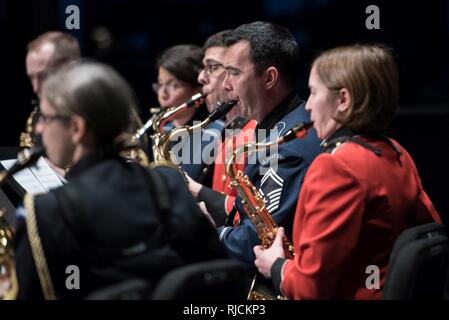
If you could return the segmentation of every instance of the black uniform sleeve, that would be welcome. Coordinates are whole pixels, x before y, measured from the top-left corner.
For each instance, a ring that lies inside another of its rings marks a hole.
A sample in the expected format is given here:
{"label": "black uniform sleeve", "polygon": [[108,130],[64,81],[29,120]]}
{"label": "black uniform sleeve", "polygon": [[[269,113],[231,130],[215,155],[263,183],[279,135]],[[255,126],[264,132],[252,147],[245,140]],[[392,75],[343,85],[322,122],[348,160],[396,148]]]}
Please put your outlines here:
{"label": "black uniform sleeve", "polygon": [[284,264],[286,261],[286,259],[281,258],[277,258],[271,268],[271,275],[273,286],[274,287],[277,294],[281,294],[281,289],[280,289],[282,278],[282,268]]}
{"label": "black uniform sleeve", "polygon": [[155,170],[162,174],[170,195],[172,203],[170,215],[170,243],[187,262],[193,262],[214,259],[227,258],[227,254],[219,238],[215,228],[201,211],[179,172],[171,168],[163,167],[157,167]]}
{"label": "black uniform sleeve", "polygon": [[203,186],[200,191],[197,197],[197,201],[199,202],[203,201],[205,204],[208,211],[214,220],[217,226],[224,226],[227,216],[225,205],[225,198],[226,196],[209,188]]}

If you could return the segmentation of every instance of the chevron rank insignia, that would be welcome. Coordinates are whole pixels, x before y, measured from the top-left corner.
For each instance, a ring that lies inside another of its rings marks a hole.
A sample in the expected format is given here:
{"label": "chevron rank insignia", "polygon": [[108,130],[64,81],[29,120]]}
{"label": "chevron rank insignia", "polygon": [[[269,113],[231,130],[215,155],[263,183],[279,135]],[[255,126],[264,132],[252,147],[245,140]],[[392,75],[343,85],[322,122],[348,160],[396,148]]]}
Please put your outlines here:
{"label": "chevron rank insignia", "polygon": [[267,210],[271,213],[275,211],[279,208],[280,200],[284,183],[284,181],[271,167],[265,174],[262,179],[260,186],[259,191],[264,198]]}

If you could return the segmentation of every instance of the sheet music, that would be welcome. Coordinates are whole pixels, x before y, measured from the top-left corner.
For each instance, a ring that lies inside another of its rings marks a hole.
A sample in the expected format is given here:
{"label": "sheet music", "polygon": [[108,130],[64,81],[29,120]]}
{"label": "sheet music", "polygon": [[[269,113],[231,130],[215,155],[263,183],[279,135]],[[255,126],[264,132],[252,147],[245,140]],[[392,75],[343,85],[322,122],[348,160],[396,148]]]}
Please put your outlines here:
{"label": "sheet music", "polygon": [[[13,177],[27,192],[32,193],[45,193],[52,189],[62,186],[63,184],[59,177],[51,168],[42,156],[36,163],[35,165],[24,169],[13,175]],[[12,159],[10,160],[4,160],[0,163],[8,170],[16,161],[16,159]]]}

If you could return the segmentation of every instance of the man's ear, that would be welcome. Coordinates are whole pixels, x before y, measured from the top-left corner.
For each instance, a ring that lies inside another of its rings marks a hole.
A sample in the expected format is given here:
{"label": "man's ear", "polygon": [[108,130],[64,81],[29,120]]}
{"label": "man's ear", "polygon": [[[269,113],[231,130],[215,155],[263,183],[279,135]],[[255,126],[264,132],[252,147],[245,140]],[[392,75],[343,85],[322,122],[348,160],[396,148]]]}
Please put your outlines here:
{"label": "man's ear", "polygon": [[338,95],[338,103],[337,112],[343,115],[347,115],[349,113],[352,103],[352,96],[347,88],[343,88],[339,90]]}
{"label": "man's ear", "polygon": [[85,139],[86,135],[86,122],[83,118],[78,115],[73,115],[70,120],[71,129],[72,135],[72,142],[75,144],[79,144]]}
{"label": "man's ear", "polygon": [[266,89],[270,89],[274,87],[279,80],[279,72],[276,67],[271,66],[265,70],[265,87]]}

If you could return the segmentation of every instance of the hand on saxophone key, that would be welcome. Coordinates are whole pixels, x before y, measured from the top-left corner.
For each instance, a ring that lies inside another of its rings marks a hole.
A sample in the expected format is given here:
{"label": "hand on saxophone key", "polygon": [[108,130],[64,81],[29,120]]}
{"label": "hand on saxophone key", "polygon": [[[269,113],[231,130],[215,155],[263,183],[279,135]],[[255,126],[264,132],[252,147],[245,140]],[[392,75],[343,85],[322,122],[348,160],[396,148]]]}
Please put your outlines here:
{"label": "hand on saxophone key", "polygon": [[275,239],[273,243],[269,248],[265,249],[260,245],[253,248],[256,258],[254,263],[257,268],[259,272],[267,278],[271,278],[271,268],[277,258],[285,258],[284,250],[283,245],[284,230],[281,226],[277,231]]}

